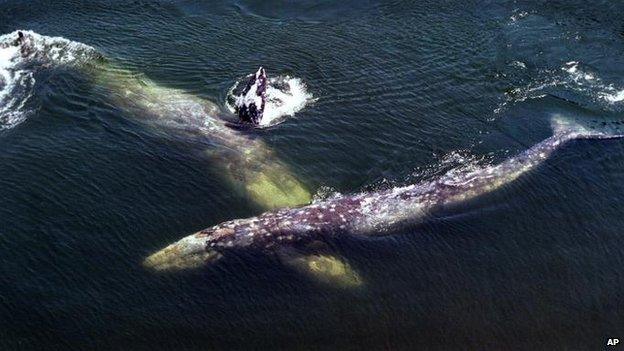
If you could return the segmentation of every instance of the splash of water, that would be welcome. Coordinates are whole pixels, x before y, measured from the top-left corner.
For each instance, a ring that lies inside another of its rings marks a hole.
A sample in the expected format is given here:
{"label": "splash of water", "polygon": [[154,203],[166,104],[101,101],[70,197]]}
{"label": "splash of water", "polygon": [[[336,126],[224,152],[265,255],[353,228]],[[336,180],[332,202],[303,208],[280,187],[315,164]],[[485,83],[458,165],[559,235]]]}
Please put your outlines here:
{"label": "splash of water", "polygon": [[34,111],[35,107],[29,107],[28,101],[32,98],[36,81],[35,76],[36,70],[56,65],[75,65],[90,62],[101,56],[93,47],[60,37],[49,37],[40,35],[31,31],[21,31],[25,36],[21,43],[17,42],[18,31],[0,35],[0,131],[13,128],[27,119]]}
{"label": "splash of water", "polygon": [[0,131],[14,127],[25,120],[31,111],[26,108],[26,104],[32,95],[33,87],[35,83],[35,79],[32,72],[19,68],[18,62],[20,58],[19,52],[19,48],[11,46],[5,47],[0,47]]}
{"label": "splash of water", "polygon": [[584,91],[595,91],[595,96],[598,98],[611,104],[622,101],[624,101],[624,89],[618,89],[612,84],[607,84],[605,83],[593,73],[585,71],[579,68],[579,61],[571,61],[566,63],[562,70],[568,73],[570,78]]}
{"label": "splash of water", "polygon": [[[300,111],[310,103],[316,101],[312,94],[308,92],[306,84],[299,78],[284,75],[269,78],[266,93],[266,103],[263,117],[260,123],[261,127],[273,126],[282,122],[287,118],[293,116]],[[235,105],[238,89],[240,85],[240,80],[234,84],[229,90],[225,104],[230,112],[235,113]],[[246,81],[247,77],[241,81]]]}

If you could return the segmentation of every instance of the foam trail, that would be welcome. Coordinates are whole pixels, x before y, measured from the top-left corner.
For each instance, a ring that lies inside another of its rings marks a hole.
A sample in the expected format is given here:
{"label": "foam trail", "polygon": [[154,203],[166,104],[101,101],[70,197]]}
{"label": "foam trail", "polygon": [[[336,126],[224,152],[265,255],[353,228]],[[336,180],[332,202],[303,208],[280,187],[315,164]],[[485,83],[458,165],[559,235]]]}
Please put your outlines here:
{"label": "foam trail", "polygon": [[[624,107],[624,88],[616,83],[610,83],[600,77],[600,72],[594,70],[578,61],[570,61],[563,64],[559,69],[551,69],[541,70],[536,77],[527,84],[510,90],[506,94],[506,100],[500,104],[493,112],[499,113],[505,109],[508,104],[544,97],[548,94],[553,94],[558,96],[561,89],[580,95],[580,97],[589,99],[594,103],[596,103],[603,109],[620,112]],[[526,64],[516,61],[512,65],[526,70]]]}
{"label": "foam trail", "polygon": [[624,89],[619,90],[612,84],[607,84],[594,73],[584,70],[579,67],[580,63],[577,61],[569,61],[561,69],[568,74],[569,83],[566,84],[579,91],[584,92],[591,96],[594,96],[610,104],[612,104],[624,101]]}

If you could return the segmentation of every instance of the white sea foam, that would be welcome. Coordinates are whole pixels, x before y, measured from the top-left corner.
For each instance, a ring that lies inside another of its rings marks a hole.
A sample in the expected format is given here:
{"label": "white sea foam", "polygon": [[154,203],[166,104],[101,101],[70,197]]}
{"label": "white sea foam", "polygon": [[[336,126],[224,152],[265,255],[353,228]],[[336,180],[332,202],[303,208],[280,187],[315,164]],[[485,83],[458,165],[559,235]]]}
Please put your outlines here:
{"label": "white sea foam", "polygon": [[566,63],[562,70],[568,73],[571,80],[576,84],[578,89],[588,93],[599,99],[611,104],[619,102],[624,100],[624,89],[617,88],[612,84],[607,84],[593,73],[579,68],[579,62],[575,61],[571,61]]}
{"label": "white sea foam", "polygon": [[11,46],[7,47],[0,46],[0,131],[11,128],[25,120],[30,111],[25,108],[26,103],[32,94],[32,88],[35,82],[32,72],[19,68],[19,63],[21,59],[19,48]]}
{"label": "white sea foam", "polygon": [[0,131],[12,128],[24,121],[33,111],[27,107],[29,101],[32,97],[36,81],[34,75],[37,69],[63,64],[71,64],[88,62],[99,54],[90,46],[59,37],[49,37],[40,35],[31,31],[21,31],[24,35],[24,42],[18,45],[16,41],[19,31],[0,35]]}
{"label": "white sea foam", "polygon": [[502,111],[505,106],[511,102],[520,102],[529,99],[539,98],[545,96],[550,88],[563,88],[588,97],[592,100],[606,108],[611,109],[620,109],[624,107],[618,104],[624,101],[624,87],[619,87],[612,83],[608,83],[601,79],[596,72],[592,72],[591,69],[583,67],[583,65],[577,61],[569,61],[562,65],[559,70],[544,70],[539,73],[539,78],[533,80],[528,84],[524,86],[511,89],[507,94],[507,100],[500,104],[495,113]]}
{"label": "white sea foam", "polygon": [[322,202],[341,197],[343,195],[335,189],[331,187],[326,186],[322,186],[317,189],[317,191],[313,196],[312,203],[322,203]]}
{"label": "white sea foam", "polygon": [[[299,78],[293,77],[287,75],[268,78],[268,83],[266,91],[266,101],[264,113],[260,125],[264,127],[275,125],[282,122],[286,118],[294,115],[303,109],[306,105],[315,100],[312,94],[308,92],[306,84]],[[236,98],[234,95],[239,83],[237,82],[229,91],[226,103],[227,108],[233,113],[235,113],[235,107],[233,102]]]}
{"label": "white sea foam", "polygon": [[562,69],[569,74],[570,78],[578,85],[581,90],[587,91],[595,93],[595,97],[604,101],[610,104],[612,104],[624,101],[624,89],[616,87],[614,84],[607,84],[601,79],[597,77],[593,73],[584,71],[579,68],[579,62],[575,61],[572,61],[567,63]]}
{"label": "white sea foam", "polygon": [[612,92],[612,93],[604,93],[599,94],[600,97],[609,102],[614,103],[624,101],[624,89],[621,90]]}
{"label": "white sea foam", "polygon": [[510,23],[514,23],[523,18],[527,17],[529,14],[529,12],[525,11],[520,11],[516,9],[515,11],[514,9],[514,13],[511,17],[510,15]]}

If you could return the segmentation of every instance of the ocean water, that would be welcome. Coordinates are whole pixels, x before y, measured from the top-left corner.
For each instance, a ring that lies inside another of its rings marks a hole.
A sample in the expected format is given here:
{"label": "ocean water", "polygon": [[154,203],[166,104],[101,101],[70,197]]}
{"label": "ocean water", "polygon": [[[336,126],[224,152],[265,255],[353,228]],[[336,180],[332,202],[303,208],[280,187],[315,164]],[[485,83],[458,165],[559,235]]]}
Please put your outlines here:
{"label": "ocean water", "polygon": [[[267,256],[241,253],[209,268],[157,275],[140,265],[148,254],[186,235],[229,219],[255,216],[264,210],[226,180],[219,160],[205,151],[221,149],[202,113],[185,105],[162,109],[163,93],[137,108],[136,96],[126,93],[128,75],[135,75],[147,86],[196,97],[229,119],[228,93],[262,64],[270,76],[296,83],[296,94],[276,124],[260,130],[240,131],[244,139],[271,152],[317,198],[384,189],[430,180],[449,172],[498,163],[551,135],[549,120],[555,114],[591,119],[624,117],[624,4],[617,1],[304,1],[94,0],[0,0],[0,43],[9,43],[20,29],[37,38],[37,49],[25,60],[14,46],[0,49],[0,350],[58,349],[199,350],[211,349],[394,350],[606,349],[607,338],[624,338],[624,233],[624,140],[576,140],[561,148],[540,167],[495,192],[432,216],[426,223],[392,235],[373,238],[342,237],[329,244],[360,273],[365,285],[357,289],[343,289],[314,281]],[[101,62],[123,68],[123,76],[100,76]]]}

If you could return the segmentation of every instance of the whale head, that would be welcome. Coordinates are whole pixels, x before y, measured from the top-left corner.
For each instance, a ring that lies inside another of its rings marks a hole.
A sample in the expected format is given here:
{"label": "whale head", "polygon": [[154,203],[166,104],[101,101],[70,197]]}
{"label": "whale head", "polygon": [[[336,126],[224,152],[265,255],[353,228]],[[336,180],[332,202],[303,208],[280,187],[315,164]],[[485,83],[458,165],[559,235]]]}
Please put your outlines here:
{"label": "whale head", "polygon": [[238,116],[241,122],[257,125],[261,122],[264,112],[266,96],[267,82],[266,72],[263,67],[260,67],[255,74],[251,77],[242,93],[237,97],[235,105]]}
{"label": "whale head", "polygon": [[143,266],[154,271],[174,271],[201,267],[209,264],[215,262],[223,256],[220,253],[207,247],[207,234],[200,232],[184,238],[154,253],[146,258],[143,262]]}

